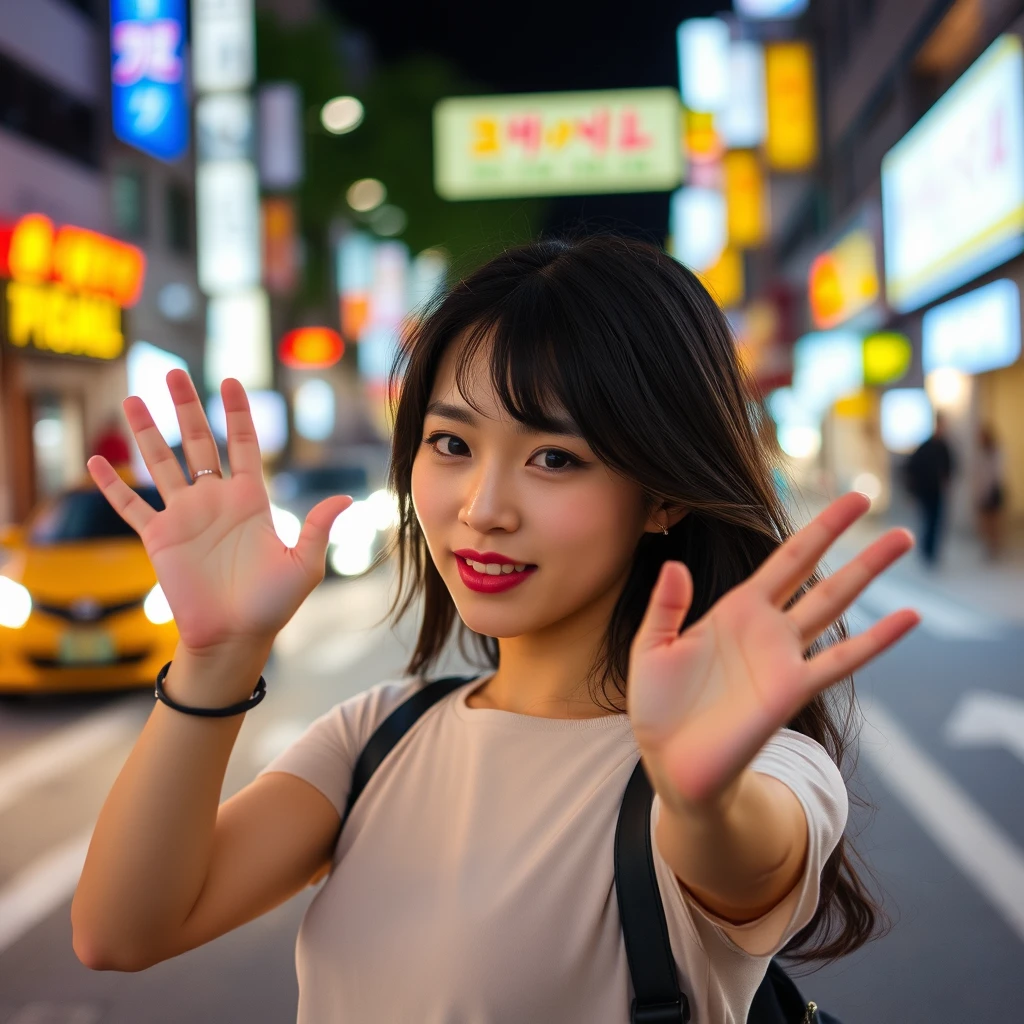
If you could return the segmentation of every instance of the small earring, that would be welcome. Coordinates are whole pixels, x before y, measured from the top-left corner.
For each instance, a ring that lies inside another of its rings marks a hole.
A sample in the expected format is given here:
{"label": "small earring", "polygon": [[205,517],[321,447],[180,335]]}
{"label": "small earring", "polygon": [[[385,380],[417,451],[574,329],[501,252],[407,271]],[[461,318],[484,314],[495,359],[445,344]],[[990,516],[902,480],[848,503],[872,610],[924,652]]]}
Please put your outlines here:
{"label": "small earring", "polygon": [[663,526],[662,528],[662,532],[666,537],[669,533],[669,531],[667,527],[668,526]]}

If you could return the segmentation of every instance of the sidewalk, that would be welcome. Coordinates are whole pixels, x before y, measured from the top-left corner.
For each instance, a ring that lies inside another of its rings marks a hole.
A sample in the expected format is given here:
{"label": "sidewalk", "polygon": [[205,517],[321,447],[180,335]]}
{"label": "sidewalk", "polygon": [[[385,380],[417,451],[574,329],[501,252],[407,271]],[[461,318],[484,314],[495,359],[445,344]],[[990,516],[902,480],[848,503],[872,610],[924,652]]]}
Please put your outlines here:
{"label": "sidewalk", "polygon": [[[1024,626],[1024,530],[1008,531],[1005,549],[996,561],[987,561],[980,540],[961,532],[949,530],[943,536],[937,568],[928,568],[915,548],[888,570],[881,578],[910,591],[932,595],[953,608],[959,607],[997,622]],[[917,536],[918,525],[913,507],[896,503],[881,515],[869,513],[851,527],[822,560],[829,570],[835,571],[888,529],[898,526],[908,528]],[[796,523],[803,525],[828,503],[823,497],[806,491],[794,496],[789,507]]]}

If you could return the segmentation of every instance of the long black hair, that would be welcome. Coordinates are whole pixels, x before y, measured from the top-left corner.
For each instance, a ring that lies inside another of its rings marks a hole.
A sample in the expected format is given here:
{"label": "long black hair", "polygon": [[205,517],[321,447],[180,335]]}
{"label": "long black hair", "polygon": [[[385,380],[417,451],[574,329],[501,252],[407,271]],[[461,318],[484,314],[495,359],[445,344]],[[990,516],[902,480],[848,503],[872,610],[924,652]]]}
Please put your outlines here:
{"label": "long black hair", "polygon": [[[666,536],[647,534],[637,544],[632,570],[612,614],[602,651],[588,681],[594,701],[624,714],[629,650],[663,561],[682,560],[693,574],[694,596],[684,627],[702,616],[727,591],[744,581],[794,530],[772,476],[778,452],[771,423],[742,370],[726,318],[696,276],[656,246],[618,236],[598,235],[572,241],[544,240],[503,252],[450,289],[405,333],[390,379],[394,425],[389,483],[399,502],[399,525],[392,543],[375,564],[396,555],[400,585],[389,613],[395,622],[422,598],[422,621],[406,672],[427,675],[457,628],[460,649],[494,669],[499,663],[497,639],[472,632],[461,620],[448,590],[431,559],[412,504],[412,464],[421,444],[425,413],[441,358],[455,339],[462,341],[456,368],[456,385],[468,402],[470,365],[476,352],[486,345],[494,390],[510,416],[540,432],[552,429],[549,412],[560,407],[570,415],[597,456],[610,467],[641,486],[651,511],[663,503],[689,510]],[[811,923],[789,943],[786,954],[796,961],[830,960],[858,948],[879,930],[884,916],[860,879],[843,839],[822,870],[820,905]],[[821,743],[841,769],[847,769],[856,709],[851,678],[811,700],[789,725]],[[841,619],[808,653],[848,636]]]}

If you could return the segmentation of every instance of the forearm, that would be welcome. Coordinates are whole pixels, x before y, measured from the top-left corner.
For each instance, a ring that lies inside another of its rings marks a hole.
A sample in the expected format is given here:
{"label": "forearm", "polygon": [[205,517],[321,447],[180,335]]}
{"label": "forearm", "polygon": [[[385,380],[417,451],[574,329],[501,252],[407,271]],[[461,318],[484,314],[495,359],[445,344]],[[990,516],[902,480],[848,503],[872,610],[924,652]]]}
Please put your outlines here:
{"label": "forearm", "polygon": [[[199,896],[211,857],[216,819],[226,768],[244,716],[206,717],[184,714],[157,702],[131,753],[120,772],[101,810],[72,906],[74,945],[79,957],[91,965],[128,969],[141,963],[182,924]],[[266,659],[266,649],[258,645],[233,657],[196,662],[179,650],[166,680],[167,693],[182,704],[213,707],[236,702],[251,694]]]}
{"label": "forearm", "polygon": [[777,904],[794,887],[802,871],[807,849],[807,822],[801,805],[790,789],[781,781],[747,768],[728,791],[707,806],[696,808],[673,806],[663,800],[655,834],[659,850],[680,881],[708,910],[736,924],[757,918]]}

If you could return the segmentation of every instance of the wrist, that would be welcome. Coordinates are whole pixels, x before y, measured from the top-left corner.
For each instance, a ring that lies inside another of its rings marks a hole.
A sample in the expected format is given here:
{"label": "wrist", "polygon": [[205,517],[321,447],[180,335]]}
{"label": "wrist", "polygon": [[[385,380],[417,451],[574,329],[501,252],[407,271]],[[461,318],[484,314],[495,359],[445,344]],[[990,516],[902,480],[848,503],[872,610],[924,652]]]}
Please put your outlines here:
{"label": "wrist", "polygon": [[253,694],[270,654],[273,638],[253,639],[247,643],[235,643],[197,651],[189,649],[179,641],[162,688],[176,702],[193,707],[214,708],[230,705],[246,699]]}

